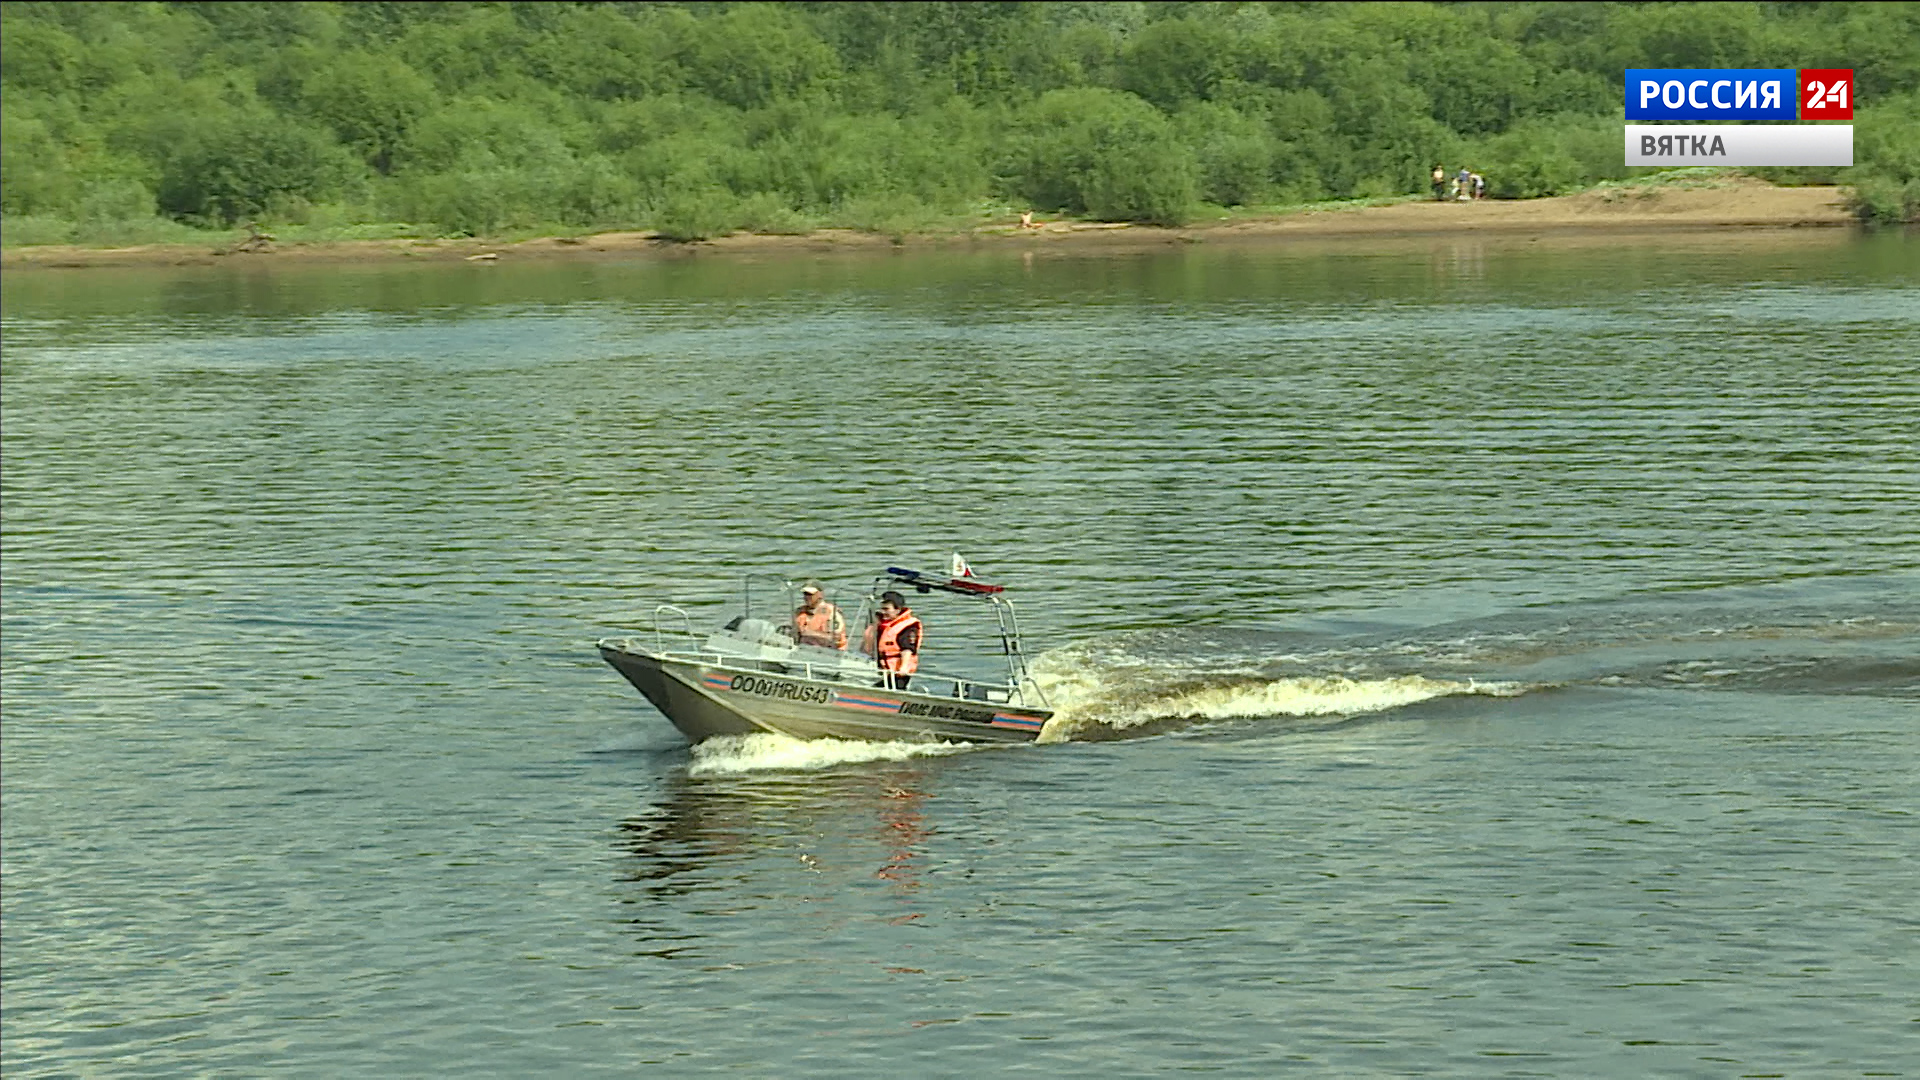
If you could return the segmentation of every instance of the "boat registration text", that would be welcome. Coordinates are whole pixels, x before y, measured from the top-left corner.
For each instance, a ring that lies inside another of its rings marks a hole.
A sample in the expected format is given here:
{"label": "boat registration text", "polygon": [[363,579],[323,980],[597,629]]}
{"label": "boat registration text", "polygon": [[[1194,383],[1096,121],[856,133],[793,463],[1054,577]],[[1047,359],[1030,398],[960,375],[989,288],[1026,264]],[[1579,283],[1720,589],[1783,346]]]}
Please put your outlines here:
{"label": "boat registration text", "polygon": [[871,712],[885,712],[908,716],[967,721],[993,725],[1000,717],[994,711],[968,707],[964,705],[894,700],[842,694],[828,688],[748,674],[735,674],[730,677],[720,674],[707,674],[703,680],[710,689],[723,689],[778,700],[831,705]]}
{"label": "boat registration text", "polygon": [[826,704],[834,697],[828,688],[812,686],[742,674],[733,676],[727,685],[728,689],[770,698]]}

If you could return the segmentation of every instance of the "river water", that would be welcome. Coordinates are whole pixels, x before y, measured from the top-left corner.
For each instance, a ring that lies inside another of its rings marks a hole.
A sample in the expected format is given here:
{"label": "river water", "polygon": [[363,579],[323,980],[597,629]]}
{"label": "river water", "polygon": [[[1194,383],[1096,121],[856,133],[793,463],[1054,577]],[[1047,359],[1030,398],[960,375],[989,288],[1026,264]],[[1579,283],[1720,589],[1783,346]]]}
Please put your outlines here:
{"label": "river water", "polygon": [[[1542,243],[1463,240],[1068,253],[1053,248],[526,264],[33,271],[4,280],[3,482],[4,1072],[13,1076],[1029,1074],[1827,1076],[1920,1073],[1920,446],[1920,241],[1823,233]],[[998,748],[737,741],[691,748],[594,653],[596,637],[643,628],[663,600],[715,619],[747,571],[818,577],[851,591],[884,564],[940,564],[955,550],[1012,588],[1056,715],[1041,746]]]}

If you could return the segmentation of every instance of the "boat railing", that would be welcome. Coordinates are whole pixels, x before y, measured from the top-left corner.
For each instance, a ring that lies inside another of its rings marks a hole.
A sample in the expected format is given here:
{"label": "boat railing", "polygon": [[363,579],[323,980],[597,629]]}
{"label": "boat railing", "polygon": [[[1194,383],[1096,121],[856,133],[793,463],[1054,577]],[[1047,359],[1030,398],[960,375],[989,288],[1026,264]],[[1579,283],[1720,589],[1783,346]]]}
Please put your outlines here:
{"label": "boat railing", "polygon": [[[881,689],[878,670],[870,676],[850,676],[845,661],[815,661],[805,657],[775,658],[741,656],[697,646],[686,650],[655,649],[662,661],[700,664],[746,672],[785,676],[862,690]],[[923,671],[913,676],[907,692],[922,696],[947,698],[989,705],[1007,704],[1022,705],[1028,693],[1038,694],[1037,686],[1027,689],[1011,683],[974,679],[956,675]]]}
{"label": "boat railing", "polygon": [[666,634],[667,630],[662,625],[662,615],[677,615],[681,623],[680,633],[697,645],[701,641],[694,631],[689,613],[676,605],[662,604],[656,607],[653,613],[653,624],[655,651],[663,654],[668,651]]}
{"label": "boat railing", "polygon": [[1037,681],[1029,674],[1024,674],[1024,668],[1018,684],[1023,697],[1028,694],[1032,694],[1032,700],[1039,702],[1040,706],[1046,708],[1052,708],[1051,703]]}

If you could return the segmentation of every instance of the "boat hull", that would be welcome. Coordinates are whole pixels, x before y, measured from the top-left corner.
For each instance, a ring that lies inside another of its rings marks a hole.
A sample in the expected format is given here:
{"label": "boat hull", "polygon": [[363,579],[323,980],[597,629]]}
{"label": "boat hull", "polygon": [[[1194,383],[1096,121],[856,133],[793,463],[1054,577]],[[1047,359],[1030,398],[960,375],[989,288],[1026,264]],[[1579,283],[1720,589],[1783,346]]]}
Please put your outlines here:
{"label": "boat hull", "polygon": [[760,670],[660,655],[640,649],[602,642],[600,654],[694,743],[712,737],[770,732],[805,740],[828,738],[875,741],[1031,742],[1039,735],[1050,711],[800,678],[775,670]]}

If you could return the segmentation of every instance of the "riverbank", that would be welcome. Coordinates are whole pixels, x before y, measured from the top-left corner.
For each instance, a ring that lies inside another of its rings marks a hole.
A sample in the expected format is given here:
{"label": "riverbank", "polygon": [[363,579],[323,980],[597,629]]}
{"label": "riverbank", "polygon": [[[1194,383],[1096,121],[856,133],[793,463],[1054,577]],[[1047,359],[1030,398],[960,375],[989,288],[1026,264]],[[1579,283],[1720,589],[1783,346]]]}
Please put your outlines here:
{"label": "riverbank", "polygon": [[1166,244],[1406,237],[1480,233],[1546,236],[1684,230],[1728,230],[1850,226],[1855,222],[1838,187],[1777,187],[1751,178],[1717,178],[1697,183],[1605,185],[1572,195],[1529,200],[1461,202],[1406,200],[1383,204],[1312,207],[1277,215],[1235,215],[1176,228],[1111,223],[1037,220],[1032,227],[994,223],[955,233],[889,235],[828,228],[801,235],[740,234],[695,242],[670,241],[650,232],[617,232],[505,242],[478,238],[278,242],[247,246],[241,233],[224,244],[159,244],[107,249],[57,245],[10,248],[0,255],[6,269],[147,265],[208,265],[231,259],[253,262],[314,261],[359,262],[397,260],[494,262],[502,259],[684,256],[706,252],[759,253],[882,250],[901,247],[1013,245],[1049,249],[1152,247]]}

